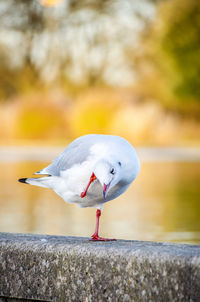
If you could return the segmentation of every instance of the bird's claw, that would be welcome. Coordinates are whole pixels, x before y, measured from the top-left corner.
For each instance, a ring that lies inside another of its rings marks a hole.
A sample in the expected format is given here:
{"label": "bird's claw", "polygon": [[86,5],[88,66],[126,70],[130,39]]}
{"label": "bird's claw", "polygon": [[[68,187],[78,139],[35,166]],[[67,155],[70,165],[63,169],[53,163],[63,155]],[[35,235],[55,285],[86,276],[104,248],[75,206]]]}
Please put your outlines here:
{"label": "bird's claw", "polygon": [[99,237],[98,235],[94,234],[93,236],[92,234],[90,241],[116,241],[116,239],[114,239]]}

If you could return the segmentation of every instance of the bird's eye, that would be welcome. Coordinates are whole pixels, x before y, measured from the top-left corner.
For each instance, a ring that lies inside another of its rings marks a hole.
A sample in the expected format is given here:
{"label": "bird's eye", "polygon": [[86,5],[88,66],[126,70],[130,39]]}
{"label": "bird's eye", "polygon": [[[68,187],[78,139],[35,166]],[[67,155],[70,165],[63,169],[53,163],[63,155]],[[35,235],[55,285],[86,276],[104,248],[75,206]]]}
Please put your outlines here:
{"label": "bird's eye", "polygon": [[110,173],[114,175],[115,173],[115,171],[113,167],[110,171]]}

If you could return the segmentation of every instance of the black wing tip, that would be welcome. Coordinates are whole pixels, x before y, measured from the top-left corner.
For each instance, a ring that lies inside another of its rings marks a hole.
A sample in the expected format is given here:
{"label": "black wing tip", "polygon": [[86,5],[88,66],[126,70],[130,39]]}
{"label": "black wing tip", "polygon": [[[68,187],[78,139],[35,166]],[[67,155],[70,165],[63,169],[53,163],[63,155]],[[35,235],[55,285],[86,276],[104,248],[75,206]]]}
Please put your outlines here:
{"label": "black wing tip", "polygon": [[28,179],[26,178],[21,178],[17,180],[22,183],[26,183],[27,184],[26,180]]}

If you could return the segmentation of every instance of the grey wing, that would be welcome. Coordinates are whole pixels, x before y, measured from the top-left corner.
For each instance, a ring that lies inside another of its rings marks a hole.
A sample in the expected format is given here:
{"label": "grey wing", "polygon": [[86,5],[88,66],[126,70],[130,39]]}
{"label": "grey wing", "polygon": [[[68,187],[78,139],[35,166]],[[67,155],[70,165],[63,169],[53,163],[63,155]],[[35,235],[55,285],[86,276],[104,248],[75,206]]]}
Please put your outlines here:
{"label": "grey wing", "polygon": [[42,170],[34,174],[46,174],[55,176],[59,176],[60,175],[60,171],[69,169],[70,168],[75,164],[79,164],[85,161],[89,157],[90,153],[90,147],[94,144],[93,135],[88,135],[86,139],[86,137],[81,137],[72,142],[60,155],[55,158],[51,164]]}

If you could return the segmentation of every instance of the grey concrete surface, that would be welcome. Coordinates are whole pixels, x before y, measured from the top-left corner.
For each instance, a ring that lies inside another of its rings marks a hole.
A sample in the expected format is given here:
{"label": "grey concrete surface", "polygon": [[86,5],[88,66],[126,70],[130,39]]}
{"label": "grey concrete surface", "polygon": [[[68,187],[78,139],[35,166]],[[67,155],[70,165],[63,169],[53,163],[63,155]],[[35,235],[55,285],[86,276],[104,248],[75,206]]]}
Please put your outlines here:
{"label": "grey concrete surface", "polygon": [[187,245],[120,240],[113,242],[90,242],[87,238],[56,236],[22,234],[0,233],[0,296],[3,302],[14,302],[11,298],[40,300],[45,301],[58,301],[93,302],[110,301],[134,302],[146,301],[177,302],[185,301],[200,302],[200,246],[194,245]]}
{"label": "grey concrete surface", "polygon": [[30,302],[39,301],[37,300],[32,300],[22,299],[8,298],[4,297],[0,297],[0,302]]}

